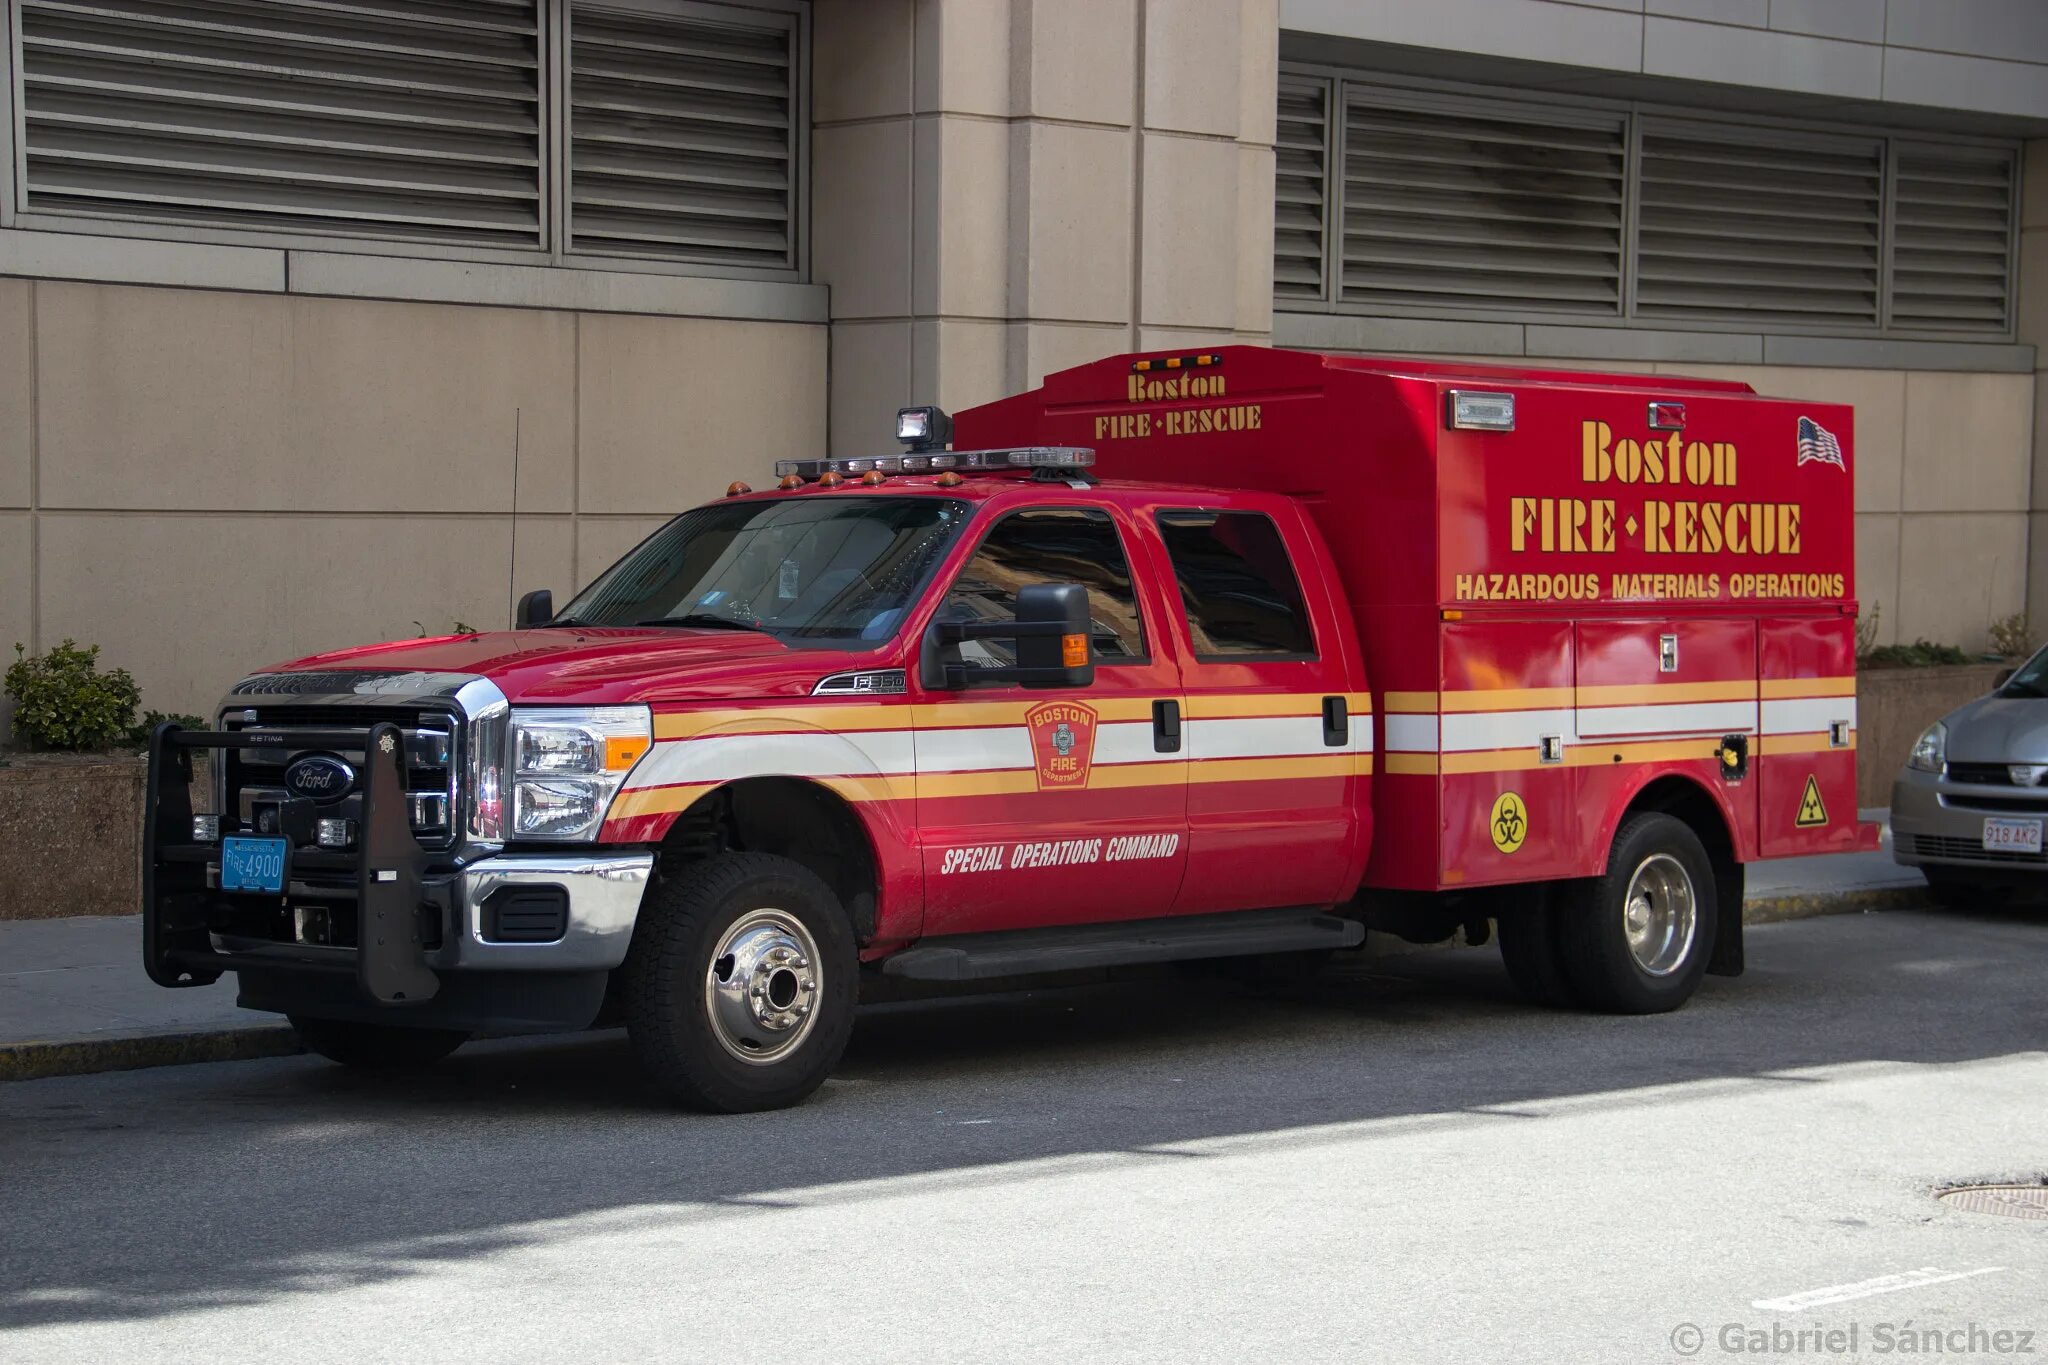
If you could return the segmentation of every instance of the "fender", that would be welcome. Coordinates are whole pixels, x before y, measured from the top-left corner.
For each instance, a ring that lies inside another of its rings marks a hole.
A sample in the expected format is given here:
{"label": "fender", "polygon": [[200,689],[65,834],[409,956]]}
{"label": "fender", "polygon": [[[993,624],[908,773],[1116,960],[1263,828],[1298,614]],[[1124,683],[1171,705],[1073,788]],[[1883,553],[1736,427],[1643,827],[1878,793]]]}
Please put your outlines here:
{"label": "fender", "polygon": [[[876,944],[896,944],[916,937],[922,922],[922,875],[914,834],[914,741],[907,708],[902,708],[903,726],[892,729],[828,729],[805,717],[770,710],[722,717],[679,738],[666,738],[661,716],[657,716],[657,741],[632,770],[609,810],[599,838],[606,843],[658,844],[681,815],[720,788],[750,778],[790,778],[809,782],[834,793],[850,804],[870,843],[879,875]],[[834,707],[840,718],[851,718],[853,707]]]}
{"label": "fender", "polygon": [[1756,860],[1753,832],[1748,832],[1729,801],[1726,786],[1702,779],[1697,772],[1689,768],[1673,766],[1645,766],[1631,773],[1632,781],[1616,784],[1601,809],[1597,847],[1588,849],[1590,859],[1596,866],[1592,875],[1603,869],[1616,831],[1624,814],[1651,785],[1674,778],[1707,797],[1721,818],[1737,861],[1745,863]]}

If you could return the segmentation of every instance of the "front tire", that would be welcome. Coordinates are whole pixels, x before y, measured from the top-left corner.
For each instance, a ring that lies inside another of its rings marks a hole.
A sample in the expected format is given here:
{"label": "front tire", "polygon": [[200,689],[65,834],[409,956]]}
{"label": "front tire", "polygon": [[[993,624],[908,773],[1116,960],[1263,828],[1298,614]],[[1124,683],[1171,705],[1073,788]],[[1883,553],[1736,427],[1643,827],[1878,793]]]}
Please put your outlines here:
{"label": "front tire", "polygon": [[1610,1013],[1645,1014],[1677,1010],[1695,993],[1711,959],[1715,938],[1717,897],[1712,864],[1698,836],[1682,821],[1662,813],[1641,813],[1628,818],[1617,831],[1604,875],[1560,888],[1557,931],[1562,963],[1576,994],[1587,1007]]}
{"label": "front tire", "polygon": [[428,1066],[452,1053],[472,1036],[466,1032],[287,1016],[310,1051],[340,1065],[367,1070],[410,1070]]}
{"label": "front tire", "polygon": [[838,1062],[850,1036],[857,994],[858,956],[849,919],[829,888],[810,870],[789,858],[737,852],[706,859],[657,882],[644,903],[620,980],[629,1039],[646,1074],[661,1091],[690,1107],[715,1112],[749,1112],[791,1106],[815,1092]]}

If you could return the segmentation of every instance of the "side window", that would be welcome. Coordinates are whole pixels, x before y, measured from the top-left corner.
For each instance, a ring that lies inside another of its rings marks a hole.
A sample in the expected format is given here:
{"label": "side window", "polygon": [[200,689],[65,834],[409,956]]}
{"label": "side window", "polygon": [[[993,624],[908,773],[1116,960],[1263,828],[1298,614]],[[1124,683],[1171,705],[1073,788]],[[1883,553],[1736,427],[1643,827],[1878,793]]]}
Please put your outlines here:
{"label": "side window", "polygon": [[1294,568],[1278,529],[1267,515],[1252,512],[1187,510],[1159,512],[1159,527],[1174,570],[1197,659],[1220,660],[1261,656],[1314,657],[1314,642]]}
{"label": "side window", "polygon": [[[1034,584],[1079,583],[1088,589],[1094,654],[1099,665],[1144,661],[1146,652],[1128,561],[1115,526],[1105,512],[1081,508],[1039,508],[1010,513],[994,525],[954,583],[940,607],[937,619],[951,621],[999,620],[1014,617],[1017,590]],[[962,660],[970,666],[1003,667],[1015,663],[1011,642],[982,640],[960,645]]]}

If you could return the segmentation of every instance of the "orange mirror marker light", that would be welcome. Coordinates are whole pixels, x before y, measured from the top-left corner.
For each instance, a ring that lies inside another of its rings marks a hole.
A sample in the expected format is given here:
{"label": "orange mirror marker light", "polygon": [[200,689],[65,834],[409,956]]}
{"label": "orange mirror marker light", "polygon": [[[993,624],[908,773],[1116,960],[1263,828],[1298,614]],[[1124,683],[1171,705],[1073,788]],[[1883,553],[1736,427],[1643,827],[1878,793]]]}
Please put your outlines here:
{"label": "orange mirror marker light", "polygon": [[1086,667],[1089,661],[1089,640],[1085,634],[1064,634],[1061,639],[1062,655],[1062,667],[1071,669]]}

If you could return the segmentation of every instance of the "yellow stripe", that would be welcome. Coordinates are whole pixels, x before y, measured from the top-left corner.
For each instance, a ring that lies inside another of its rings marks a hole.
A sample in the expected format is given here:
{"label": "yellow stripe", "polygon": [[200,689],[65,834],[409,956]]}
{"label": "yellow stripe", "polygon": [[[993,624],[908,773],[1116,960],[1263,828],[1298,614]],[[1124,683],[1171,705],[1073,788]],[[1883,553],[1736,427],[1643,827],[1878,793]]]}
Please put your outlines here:
{"label": "yellow stripe", "polygon": [[1575,689],[1568,687],[1502,689],[1480,689],[1442,692],[1441,708],[1444,713],[1454,713],[1566,708],[1574,704]]}
{"label": "yellow stripe", "polygon": [[679,786],[623,791],[613,800],[607,819],[622,819],[645,815],[678,812],[685,810],[704,794],[714,789],[719,784],[688,784]]}
{"label": "yellow stripe", "polygon": [[1383,770],[1388,774],[1423,775],[1435,776],[1438,772],[1438,759],[1435,753],[1390,752],[1383,756]]}
{"label": "yellow stripe", "polygon": [[1768,700],[1820,697],[1855,696],[1857,679],[1852,675],[1798,679],[1768,679],[1760,682],[1761,696]]}
{"label": "yellow stripe", "polygon": [[1715,741],[1703,739],[1682,741],[1656,741],[1620,744],[1583,744],[1566,750],[1564,765],[1541,763],[1534,746],[1480,751],[1448,752],[1441,755],[1441,770],[1445,775],[1527,770],[1562,766],[1581,767],[1612,766],[1616,764],[1715,759],[1717,748]]}
{"label": "yellow stripe", "polygon": [[[1186,713],[1189,718],[1236,718],[1320,716],[1325,693],[1298,694],[1220,694],[1189,696],[1186,702]],[[1371,715],[1370,693],[1344,693],[1347,710],[1351,715]]]}
{"label": "yellow stripe", "polygon": [[1577,688],[1577,703],[1581,706],[1690,703],[1753,700],[1757,694],[1757,683],[1747,679],[1692,683],[1581,686]]}
{"label": "yellow stripe", "polygon": [[1847,745],[1837,746],[1833,744],[1827,731],[1757,736],[1753,743],[1753,751],[1758,754],[1779,755],[1819,752],[1844,752],[1857,749],[1856,730],[1849,731]]}
{"label": "yellow stripe", "polygon": [[654,735],[659,740],[685,739],[714,731],[725,733],[765,733],[810,728],[832,731],[871,731],[910,728],[915,707],[905,704],[875,705],[871,700],[828,704],[746,708],[728,708],[658,713],[654,717]]}
{"label": "yellow stripe", "polygon": [[1352,776],[1356,768],[1350,753],[1340,753],[1325,756],[1270,758],[1214,759],[1189,764],[1188,780],[1192,783]]}
{"label": "yellow stripe", "polygon": [[1384,694],[1384,704],[1388,713],[1412,714],[1419,713],[1435,713],[1438,708],[1438,694],[1433,691],[1389,691]]}

